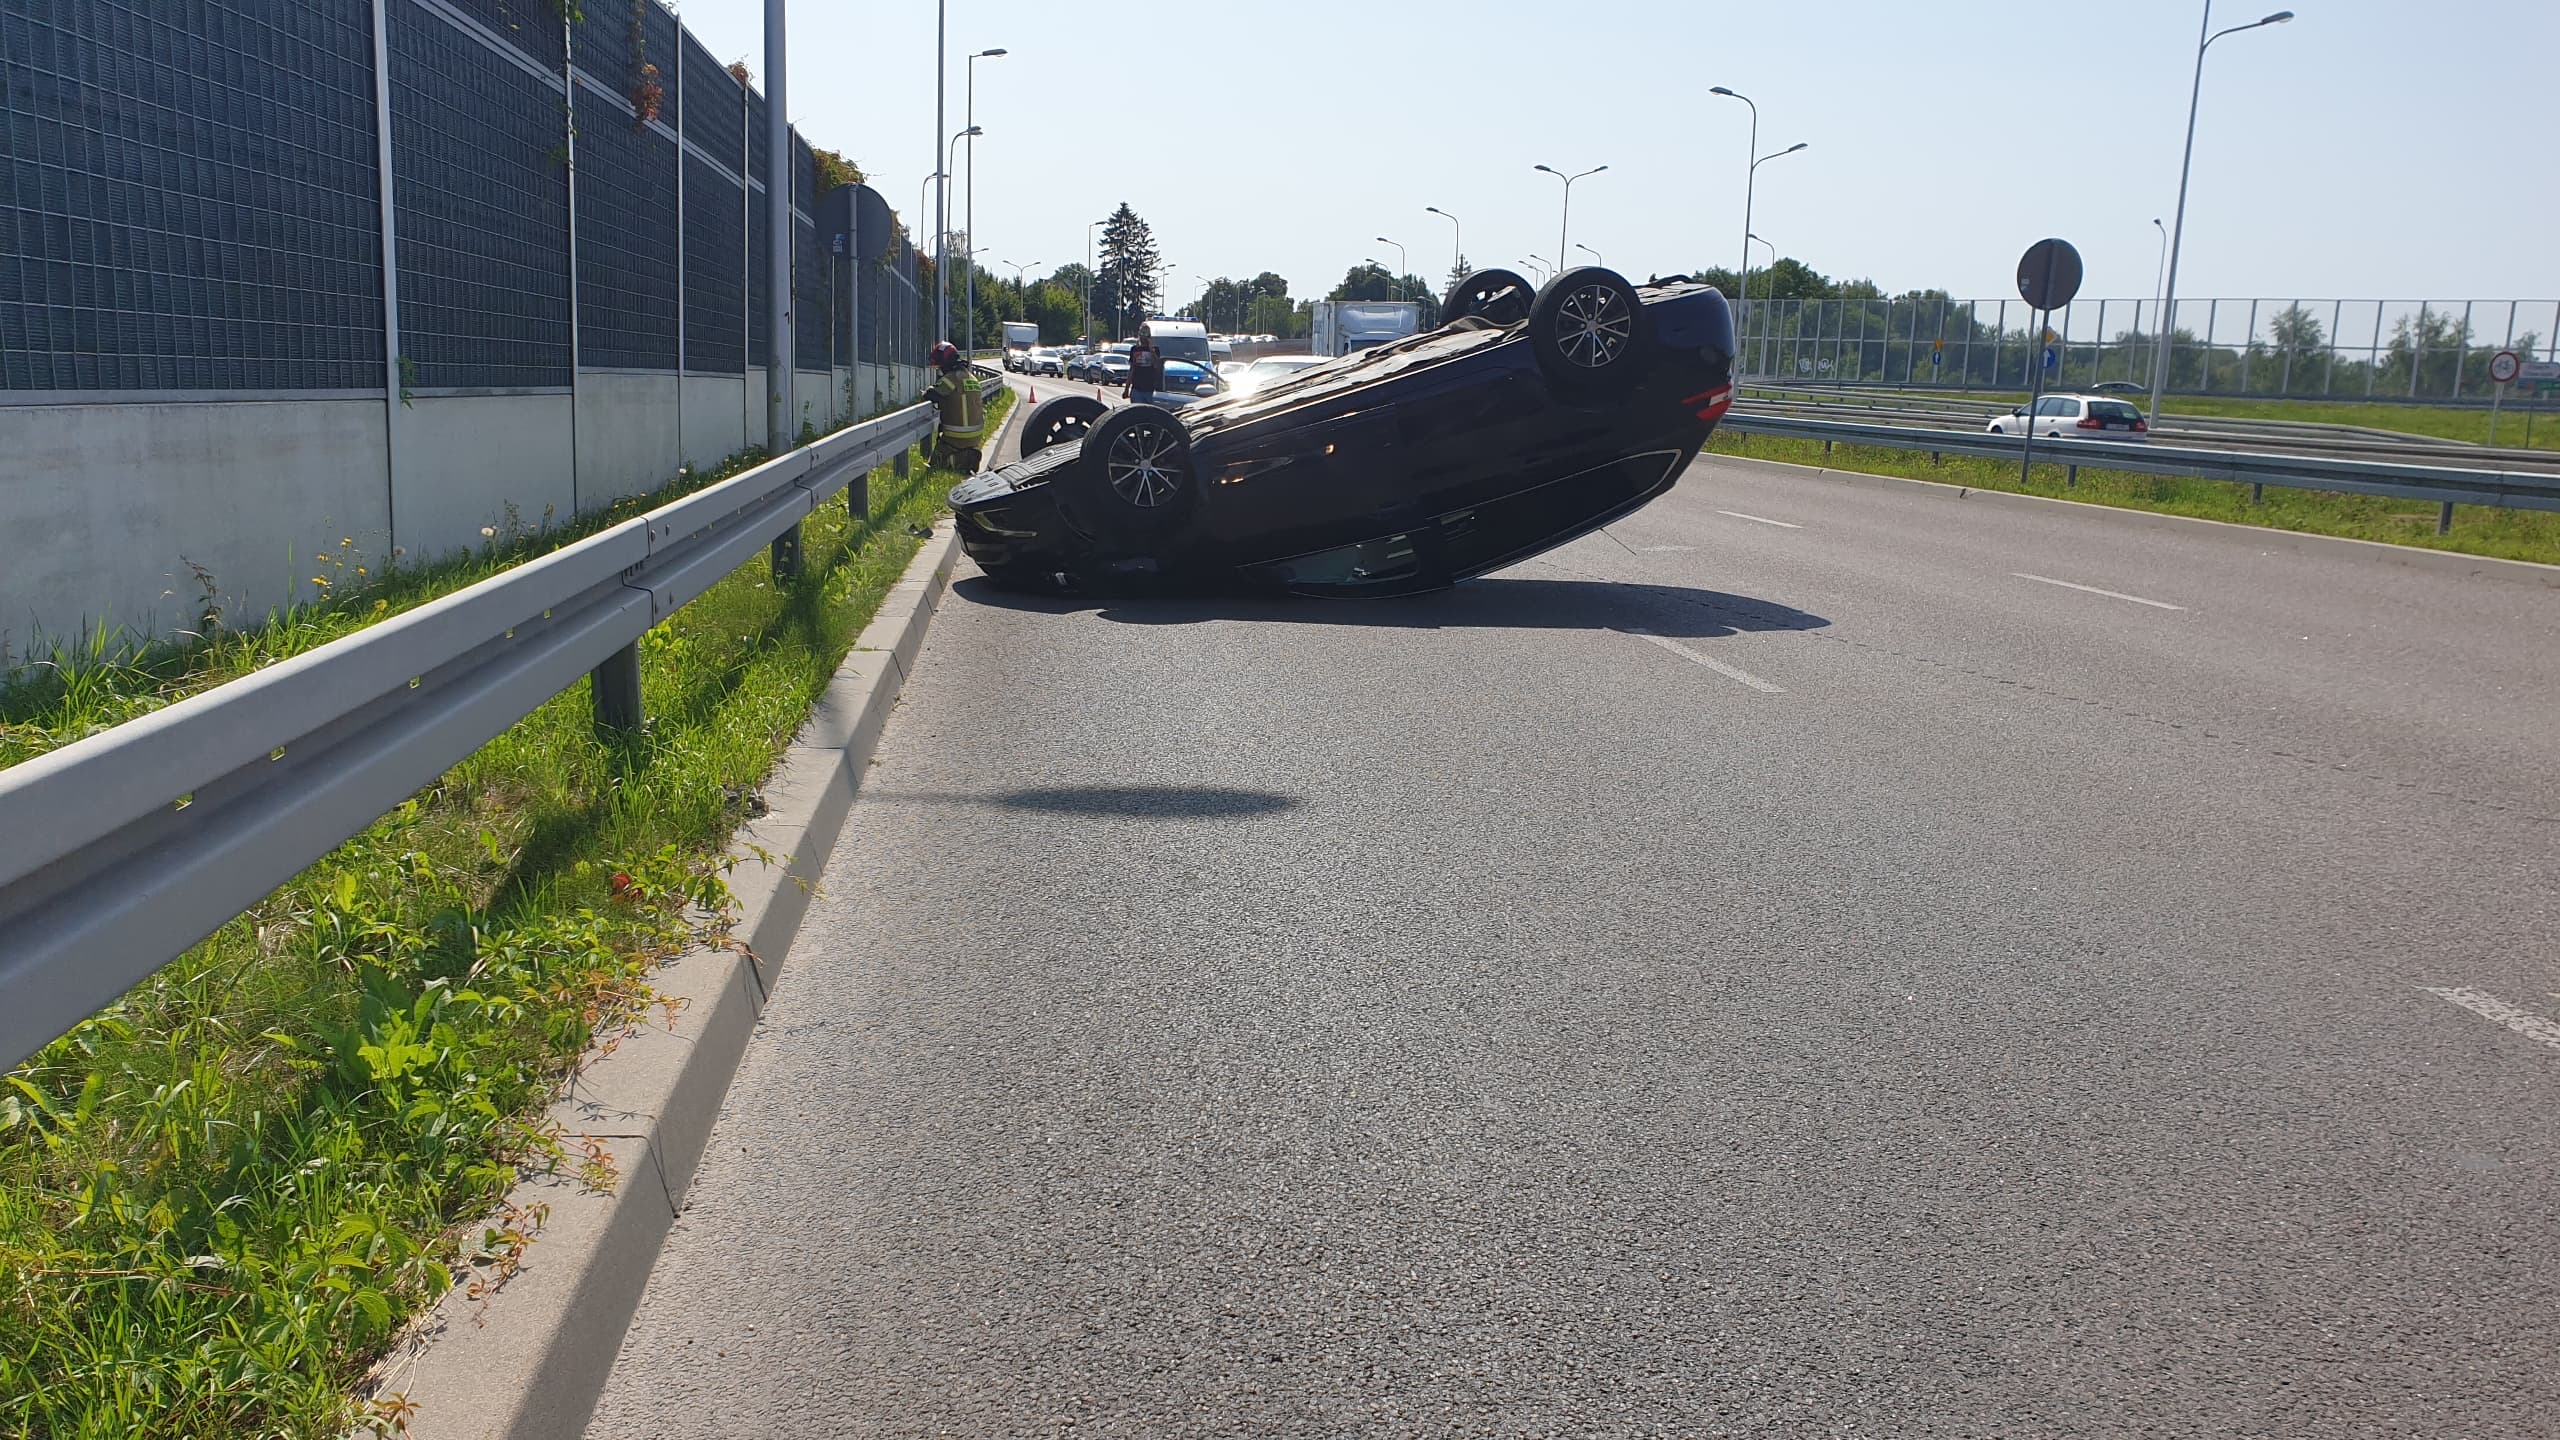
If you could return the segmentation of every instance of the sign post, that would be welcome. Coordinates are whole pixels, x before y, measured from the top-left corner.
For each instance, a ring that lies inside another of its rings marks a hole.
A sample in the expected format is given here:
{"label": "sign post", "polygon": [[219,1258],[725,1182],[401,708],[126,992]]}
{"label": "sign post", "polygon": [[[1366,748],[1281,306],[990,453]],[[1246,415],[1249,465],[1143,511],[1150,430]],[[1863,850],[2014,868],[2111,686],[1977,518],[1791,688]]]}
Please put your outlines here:
{"label": "sign post", "polygon": [[[2044,321],[2053,309],[2067,306],[2075,296],[2083,278],[2082,258],[2068,242],[2050,237],[2031,246],[2018,263],[2017,282],[2021,296],[2037,314],[2038,336],[2047,333]],[[2036,411],[2043,395],[2044,366],[2038,365],[2033,376],[2030,399],[2025,414],[2025,440],[2022,448],[2020,481],[2022,489],[2028,484],[2037,419]]]}
{"label": "sign post", "polygon": [[2508,386],[2518,377],[2521,369],[2521,359],[2515,352],[2503,350],[2494,355],[2489,364],[2489,375],[2494,385],[2488,430],[2487,445],[2495,446],[2500,407]]}

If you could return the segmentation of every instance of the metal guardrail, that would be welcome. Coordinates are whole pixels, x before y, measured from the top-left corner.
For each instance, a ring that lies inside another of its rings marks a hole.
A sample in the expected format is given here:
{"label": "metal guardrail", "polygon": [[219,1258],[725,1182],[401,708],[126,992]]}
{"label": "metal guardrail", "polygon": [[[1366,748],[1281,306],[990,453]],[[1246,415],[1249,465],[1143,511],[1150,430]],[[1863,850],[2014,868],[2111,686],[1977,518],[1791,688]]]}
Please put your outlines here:
{"label": "metal guardrail", "polygon": [[[638,638],[770,544],[779,569],[796,563],[798,525],[816,506],[932,434],[935,409],[920,403],[848,429],[364,630],[0,772],[0,1067],[13,1066],[150,975],[591,671],[600,724],[638,722]],[[847,502],[867,509],[867,486]]]}
{"label": "metal guardrail", "polygon": [[[2560,511],[2560,475],[2522,471],[2470,468],[2136,443],[2037,437],[2034,454],[2048,463],[2136,473],[2434,501],[2447,508],[2459,504]],[[1740,433],[1960,455],[2018,460],[2026,439],[1978,430],[1956,430],[1807,419],[1736,409],[1719,428]]]}

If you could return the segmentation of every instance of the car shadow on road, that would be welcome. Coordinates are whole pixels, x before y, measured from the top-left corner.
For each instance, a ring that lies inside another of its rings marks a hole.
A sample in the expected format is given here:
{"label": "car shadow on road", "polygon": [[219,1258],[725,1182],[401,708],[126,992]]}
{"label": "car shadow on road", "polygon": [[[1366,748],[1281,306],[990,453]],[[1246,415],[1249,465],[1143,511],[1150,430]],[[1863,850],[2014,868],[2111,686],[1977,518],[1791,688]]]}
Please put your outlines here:
{"label": "car shadow on road", "polygon": [[1468,581],[1448,590],[1396,599],[1333,599],[1201,591],[1043,597],[1004,590],[977,576],[957,582],[953,592],[980,605],[1049,613],[1097,612],[1104,620],[1133,625],[1178,625],[1230,620],[1420,629],[1467,628],[1642,630],[1672,638],[1709,639],[1743,633],[1827,628],[1828,619],[1772,600],[1678,585],[1501,576]]}

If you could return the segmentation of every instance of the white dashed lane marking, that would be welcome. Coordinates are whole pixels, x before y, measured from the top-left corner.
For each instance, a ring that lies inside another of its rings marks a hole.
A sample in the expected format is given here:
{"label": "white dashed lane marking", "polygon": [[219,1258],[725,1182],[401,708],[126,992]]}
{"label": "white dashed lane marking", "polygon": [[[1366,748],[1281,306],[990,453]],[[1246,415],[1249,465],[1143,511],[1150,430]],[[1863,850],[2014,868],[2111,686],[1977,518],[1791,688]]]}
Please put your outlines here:
{"label": "white dashed lane marking", "polygon": [[1785,694],[1784,689],[1745,671],[1700,653],[1672,639],[1640,630],[1629,630],[1622,632],[1647,641],[1750,688],[1767,694]]}
{"label": "white dashed lane marking", "polygon": [[2560,1024],[2536,1013],[2467,987],[2431,987],[2421,989],[2450,1003],[2497,1023],[2510,1030],[2556,1051],[2560,1051]]}
{"label": "white dashed lane marking", "polygon": [[2185,611],[2187,607],[2166,602],[2080,584],[2026,572],[2011,572],[2014,577],[2170,611]]}
{"label": "white dashed lane marking", "polygon": [[1719,509],[1715,513],[1760,524],[1790,529],[1805,528],[1800,524],[1771,519],[1745,513]]}

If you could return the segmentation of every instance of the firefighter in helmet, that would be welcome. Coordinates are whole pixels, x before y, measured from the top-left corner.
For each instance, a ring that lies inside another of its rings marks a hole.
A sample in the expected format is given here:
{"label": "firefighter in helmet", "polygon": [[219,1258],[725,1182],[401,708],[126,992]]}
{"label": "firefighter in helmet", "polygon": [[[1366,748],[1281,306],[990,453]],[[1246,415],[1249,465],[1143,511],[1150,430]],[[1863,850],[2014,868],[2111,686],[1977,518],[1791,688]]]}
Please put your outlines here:
{"label": "firefighter in helmet", "polygon": [[932,346],[928,363],[936,373],[925,397],[938,407],[938,424],[933,453],[936,463],[973,474],[979,467],[985,424],[984,400],[977,378],[954,344],[946,340]]}

